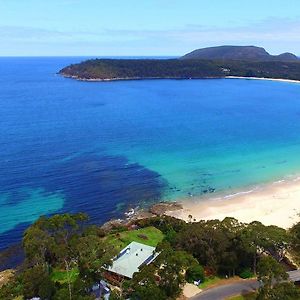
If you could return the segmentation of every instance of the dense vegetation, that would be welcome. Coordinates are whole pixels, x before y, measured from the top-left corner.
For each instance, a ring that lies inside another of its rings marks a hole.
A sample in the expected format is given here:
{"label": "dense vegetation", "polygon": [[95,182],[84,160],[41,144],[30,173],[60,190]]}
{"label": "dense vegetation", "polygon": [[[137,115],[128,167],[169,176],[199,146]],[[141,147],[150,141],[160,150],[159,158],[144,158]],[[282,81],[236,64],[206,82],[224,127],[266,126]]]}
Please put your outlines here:
{"label": "dense vegetation", "polygon": [[0,291],[0,299],[13,299],[20,294],[26,299],[38,296],[44,299],[92,299],[87,292],[92,284],[99,281],[99,277],[101,276],[102,266],[109,264],[112,257],[116,253],[112,247],[106,245],[103,240],[103,233],[99,228],[92,226],[86,226],[87,216],[83,214],[69,215],[71,214],[64,214],[46,218],[42,217],[26,230],[23,240],[23,246],[25,254],[25,261],[14,281],[3,287]]}
{"label": "dense vegetation", "polygon": [[130,79],[152,79],[159,78],[182,79],[211,78],[222,78],[226,76],[235,76],[267,78],[279,78],[296,80],[300,80],[300,61],[253,61],[231,60],[217,60],[179,59],[170,59],[166,60],[150,59],[94,59],[77,64],[71,65],[61,70],[60,73],[64,76],[84,80],[107,80]]}
{"label": "dense vegetation", "polygon": [[161,299],[175,299],[180,293],[184,283],[199,280],[209,282],[210,276],[228,277],[236,275],[246,278],[257,276],[262,284],[255,298],[259,300],[284,299],[295,300],[300,298],[299,289],[289,282],[282,282],[287,276],[280,262],[284,259],[286,252],[293,253],[299,264],[300,222],[288,231],[275,226],[265,226],[257,221],[247,225],[229,217],[222,221],[216,220],[189,223],[169,217],[157,217],[136,221],[128,226],[114,227],[105,231],[99,227],[88,225],[86,214],[62,214],[48,218],[42,217],[25,231],[23,241],[25,260],[12,279],[0,289],[0,299],[15,299],[19,296],[28,299],[37,295],[43,299],[65,299],[86,300],[95,298],[91,291],[91,287],[102,279],[105,270],[122,246],[136,240],[143,239],[145,243],[156,245],[159,256],[152,264],[141,267],[140,272],[134,274],[133,280],[124,280],[120,289],[112,291],[111,299],[138,299],[142,300]]}

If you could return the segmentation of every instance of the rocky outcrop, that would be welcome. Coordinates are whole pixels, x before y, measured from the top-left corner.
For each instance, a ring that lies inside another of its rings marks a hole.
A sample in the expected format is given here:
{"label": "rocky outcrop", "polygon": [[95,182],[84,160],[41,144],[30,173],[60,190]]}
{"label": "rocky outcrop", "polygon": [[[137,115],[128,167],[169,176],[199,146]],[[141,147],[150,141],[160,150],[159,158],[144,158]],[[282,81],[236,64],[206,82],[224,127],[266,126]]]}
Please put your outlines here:
{"label": "rocky outcrop", "polygon": [[149,209],[151,213],[159,216],[163,215],[168,211],[174,211],[183,209],[183,207],[180,203],[174,202],[162,202],[155,204]]}

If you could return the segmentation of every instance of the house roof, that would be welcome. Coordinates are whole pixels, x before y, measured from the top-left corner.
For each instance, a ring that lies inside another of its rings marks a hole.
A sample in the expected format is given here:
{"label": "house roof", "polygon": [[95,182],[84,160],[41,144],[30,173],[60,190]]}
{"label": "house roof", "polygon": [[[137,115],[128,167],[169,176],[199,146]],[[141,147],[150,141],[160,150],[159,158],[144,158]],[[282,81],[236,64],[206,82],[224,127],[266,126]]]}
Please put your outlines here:
{"label": "house roof", "polygon": [[153,247],[136,242],[132,242],[123,249],[115,259],[112,265],[108,269],[108,271],[124,276],[128,278],[132,278],[134,273],[139,271],[139,267],[144,264],[149,264],[157,257],[158,253],[155,253],[155,247]]}

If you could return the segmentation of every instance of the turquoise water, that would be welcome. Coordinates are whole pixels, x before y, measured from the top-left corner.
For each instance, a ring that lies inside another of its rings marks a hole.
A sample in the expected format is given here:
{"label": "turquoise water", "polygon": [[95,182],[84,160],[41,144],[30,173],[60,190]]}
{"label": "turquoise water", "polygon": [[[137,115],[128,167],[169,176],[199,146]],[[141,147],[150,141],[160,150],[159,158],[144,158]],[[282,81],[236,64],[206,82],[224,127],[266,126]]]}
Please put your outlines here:
{"label": "turquoise water", "polygon": [[216,193],[227,194],[298,174],[300,167],[300,85],[280,82],[226,79],[214,80],[161,80],[127,81],[95,83],[81,82],[60,77],[55,73],[67,64],[79,62],[83,58],[0,58],[0,117],[1,123],[0,146],[0,249],[19,240],[24,229],[40,215],[61,212],[73,212],[84,211],[89,213],[93,222],[100,223],[115,217],[121,217],[129,207],[148,205],[156,201],[200,197],[205,197]]}
{"label": "turquoise water", "polygon": [[24,196],[24,200],[16,203],[15,205],[11,205],[8,200],[9,198],[9,194],[2,194],[0,200],[0,204],[1,208],[0,217],[2,223],[1,226],[1,232],[5,232],[11,229],[22,220],[22,222],[33,222],[40,216],[49,213],[54,213],[59,210],[63,207],[64,200],[63,196],[55,193],[47,195],[44,190],[40,189],[36,189],[32,190],[23,190]]}
{"label": "turquoise water", "polygon": [[[143,100],[147,102],[147,118],[151,119],[147,135],[140,135],[134,140],[122,149],[122,153],[131,161],[137,161],[148,168],[157,172],[168,182],[169,188],[164,194],[164,199],[174,199],[202,195],[207,189],[212,188],[218,191],[228,193],[242,188],[246,188],[298,174],[300,163],[299,152],[300,130],[299,123],[300,85],[288,83],[225,79],[221,80],[165,81],[156,83],[146,82],[139,84],[140,89],[147,89],[147,84],[153,85]],[[117,149],[114,153],[119,153],[118,145],[113,145],[111,149]]]}

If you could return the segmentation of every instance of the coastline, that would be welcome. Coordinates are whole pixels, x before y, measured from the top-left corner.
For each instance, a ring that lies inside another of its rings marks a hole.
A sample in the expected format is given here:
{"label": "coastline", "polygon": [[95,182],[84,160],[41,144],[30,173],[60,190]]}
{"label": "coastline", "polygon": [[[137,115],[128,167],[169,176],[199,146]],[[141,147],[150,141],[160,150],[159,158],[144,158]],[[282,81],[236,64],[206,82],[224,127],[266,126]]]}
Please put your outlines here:
{"label": "coastline", "polygon": [[285,79],[281,78],[277,78],[259,77],[252,77],[234,76],[226,76],[225,79],[241,79],[256,80],[260,80],[275,81],[279,82],[294,83],[300,83],[300,80]]}
{"label": "coastline", "polygon": [[218,219],[222,220],[226,217],[232,217],[237,219],[242,222],[249,223],[253,221],[259,221],[265,225],[274,225],[285,228],[290,228],[294,224],[300,220],[300,179],[296,178],[288,181],[279,181],[267,184],[251,191],[246,191],[231,195],[220,197],[213,196],[204,200],[197,196],[192,200],[187,200],[179,201],[183,208],[175,211],[168,211],[164,214],[177,218],[189,221],[189,214],[197,221],[204,220]]}
{"label": "coastline", "polygon": [[197,79],[195,80],[204,79],[223,79],[227,77],[192,77],[194,78],[186,77],[173,77],[169,76],[163,77],[125,77],[105,78],[85,78],[77,76],[70,75],[65,73],[57,73],[60,75],[65,78],[73,79],[78,81],[93,82],[105,82],[124,81],[128,81],[155,80],[161,80],[165,79],[174,80],[190,80]]}
{"label": "coastline", "polygon": [[78,81],[93,82],[108,82],[119,81],[123,81],[150,80],[160,80],[164,79],[177,80],[186,80],[213,79],[237,79],[256,80],[260,80],[273,81],[291,83],[300,83],[300,80],[287,79],[281,78],[256,77],[231,76],[213,77],[192,77],[194,78],[186,77],[127,77],[105,78],[81,78],[83,77],[69,75],[65,73],[57,73],[60,75],[65,78],[73,79]]}

